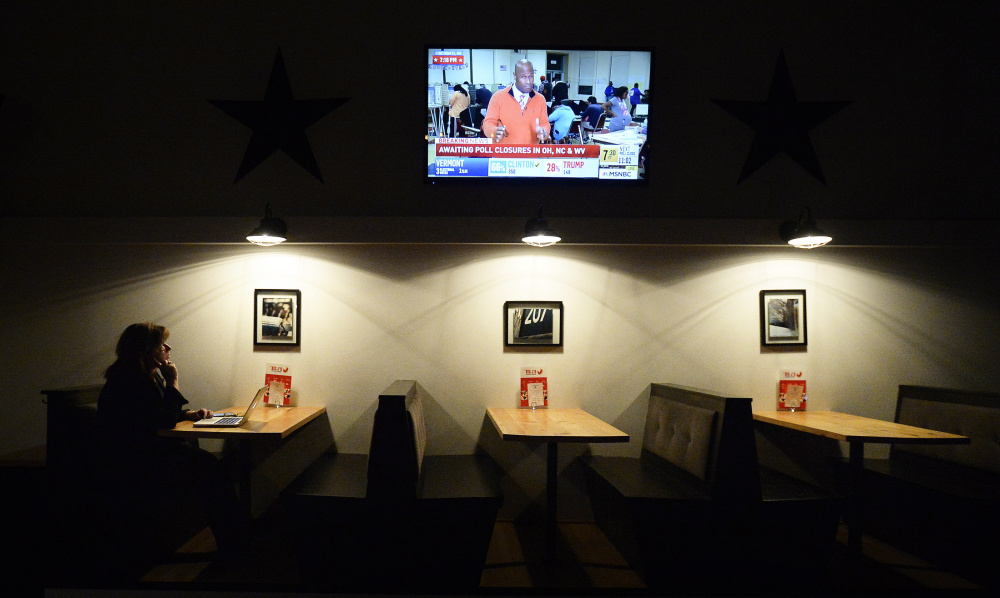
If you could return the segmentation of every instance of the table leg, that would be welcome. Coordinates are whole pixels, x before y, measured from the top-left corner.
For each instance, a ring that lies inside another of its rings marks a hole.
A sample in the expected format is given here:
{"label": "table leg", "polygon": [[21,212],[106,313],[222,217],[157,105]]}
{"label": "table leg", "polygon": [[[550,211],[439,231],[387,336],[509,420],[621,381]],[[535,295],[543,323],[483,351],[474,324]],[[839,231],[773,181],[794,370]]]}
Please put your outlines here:
{"label": "table leg", "polygon": [[252,515],[251,500],[251,483],[252,461],[251,442],[248,440],[239,440],[238,475],[238,494],[239,506],[246,521],[250,520]]}
{"label": "table leg", "polygon": [[548,442],[547,453],[547,485],[546,508],[546,551],[547,555],[550,559],[554,557],[557,529],[556,511],[557,501],[557,487],[558,443],[554,442]]}
{"label": "table leg", "polygon": [[847,503],[848,545],[849,551],[857,555],[861,554],[862,547],[863,489],[864,443],[859,441],[849,442],[849,472],[847,494]]}

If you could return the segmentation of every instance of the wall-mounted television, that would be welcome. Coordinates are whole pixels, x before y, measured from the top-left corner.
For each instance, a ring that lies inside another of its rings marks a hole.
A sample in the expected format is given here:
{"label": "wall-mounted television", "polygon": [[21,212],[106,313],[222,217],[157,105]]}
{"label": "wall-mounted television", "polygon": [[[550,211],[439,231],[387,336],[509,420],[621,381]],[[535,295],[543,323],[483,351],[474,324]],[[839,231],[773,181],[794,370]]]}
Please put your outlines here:
{"label": "wall-mounted television", "polygon": [[651,49],[619,49],[555,48],[523,49],[426,47],[428,98],[427,121],[427,181],[432,182],[460,180],[592,180],[643,183],[647,181],[649,91],[653,58]]}

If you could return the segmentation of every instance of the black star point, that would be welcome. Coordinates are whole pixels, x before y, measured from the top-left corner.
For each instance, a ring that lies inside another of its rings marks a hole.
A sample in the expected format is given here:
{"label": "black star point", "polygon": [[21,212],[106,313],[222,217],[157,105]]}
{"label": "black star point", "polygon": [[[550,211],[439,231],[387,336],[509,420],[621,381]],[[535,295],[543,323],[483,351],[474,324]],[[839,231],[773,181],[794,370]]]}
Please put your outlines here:
{"label": "black star point", "polygon": [[305,132],[307,128],[347,101],[348,98],[335,98],[300,100],[294,98],[280,48],[277,52],[263,101],[225,100],[209,100],[213,105],[254,130],[234,182],[236,183],[276,151],[281,150],[322,183],[323,179]]}
{"label": "black star point", "polygon": [[851,103],[851,101],[800,102],[796,98],[783,49],[779,54],[775,72],[766,101],[761,102],[751,101],[713,100],[714,103],[755,130],[756,134],[737,184],[741,183],[782,151],[822,183],[827,184],[809,136],[809,131],[822,123]]}

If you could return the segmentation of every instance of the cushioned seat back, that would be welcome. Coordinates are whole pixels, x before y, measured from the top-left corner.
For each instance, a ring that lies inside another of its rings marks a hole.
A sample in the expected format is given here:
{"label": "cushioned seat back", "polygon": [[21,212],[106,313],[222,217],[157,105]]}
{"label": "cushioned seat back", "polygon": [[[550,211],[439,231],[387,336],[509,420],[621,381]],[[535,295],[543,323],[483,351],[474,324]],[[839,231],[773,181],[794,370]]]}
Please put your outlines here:
{"label": "cushioned seat back", "polygon": [[47,397],[47,471],[52,481],[59,484],[91,486],[99,483],[99,439],[97,429],[97,402],[102,386],[94,385],[66,389],[43,391]]}
{"label": "cushioned seat back", "polygon": [[748,503],[760,500],[760,484],[750,398],[728,397],[697,389],[676,385],[655,383],[650,386],[650,399],[643,442],[643,454],[669,463],[690,473],[708,484],[713,499],[733,503]]}
{"label": "cushioned seat back", "polygon": [[423,412],[422,405],[419,394],[415,394],[406,407],[409,429],[409,434],[413,441],[413,453],[416,460],[417,475],[419,479],[421,473],[426,443],[426,429]]}
{"label": "cushioned seat back", "polygon": [[717,413],[713,410],[680,403],[652,395],[649,401],[643,440],[643,448],[703,480],[708,480],[708,467],[712,450],[714,425]]}
{"label": "cushioned seat back", "polygon": [[379,406],[375,414],[368,460],[368,477],[366,497],[390,500],[416,499],[420,470],[426,438],[422,408],[413,383],[406,385],[398,381],[379,396]]}
{"label": "cushioned seat back", "polygon": [[1000,396],[924,387],[901,386],[897,409],[896,422],[904,424],[970,437],[970,444],[956,445],[898,444],[893,447],[893,452],[908,452],[985,470],[1000,474],[1000,400]]}

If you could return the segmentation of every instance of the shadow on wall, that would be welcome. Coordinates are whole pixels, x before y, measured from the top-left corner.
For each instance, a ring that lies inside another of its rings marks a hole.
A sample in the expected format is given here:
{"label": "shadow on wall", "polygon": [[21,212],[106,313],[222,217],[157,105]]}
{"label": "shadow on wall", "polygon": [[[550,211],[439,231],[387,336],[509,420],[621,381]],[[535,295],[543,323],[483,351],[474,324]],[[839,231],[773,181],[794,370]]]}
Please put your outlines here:
{"label": "shadow on wall", "polygon": [[421,401],[424,415],[426,431],[426,455],[468,454],[471,447],[477,447],[477,439],[467,432],[459,423],[427,390],[417,381],[416,385],[417,393]]}
{"label": "shadow on wall", "polygon": [[[252,467],[251,484],[253,488],[251,510],[254,516],[262,515],[277,499],[280,492],[323,453],[336,450],[329,418],[327,412],[285,438],[277,439],[268,439],[252,442],[250,446]],[[239,450],[236,441],[225,441],[223,450],[226,455],[235,460],[235,455]]]}
{"label": "shadow on wall", "polygon": [[611,456],[620,456],[636,458],[640,456],[644,434],[646,418],[651,390],[651,385],[647,385],[625,408],[611,424],[615,427],[629,434],[630,442],[626,444],[611,444],[603,446],[600,451],[595,451],[596,454]]}
{"label": "shadow on wall", "polygon": [[400,251],[396,244],[358,244],[338,246],[295,246],[296,255],[333,263],[343,267],[365,272],[394,281],[407,281],[440,272],[445,272],[480,261],[491,260],[500,257],[523,255],[526,247],[518,246],[502,248],[498,255],[492,252],[484,253],[478,245],[421,245],[419,251]]}
{"label": "shadow on wall", "polygon": [[843,492],[843,484],[836,477],[842,457],[841,443],[835,440],[811,434],[804,434],[795,430],[760,422],[755,422],[755,429],[759,464],[766,466],[835,493]]}
{"label": "shadow on wall", "polygon": [[[376,397],[360,416],[357,417],[343,432],[340,438],[335,438],[334,442],[342,446],[363,446],[367,450],[371,437],[374,419],[374,415],[378,407],[378,401]],[[328,405],[328,414],[331,407],[332,406]]]}
{"label": "shadow on wall", "polygon": [[[477,451],[485,452],[499,464],[504,473],[501,483],[504,500],[497,518],[502,521],[529,521],[543,523],[546,515],[546,497],[547,443],[543,441],[503,441],[487,414],[481,421]],[[561,521],[592,522],[593,517],[583,472],[573,464],[578,457],[591,454],[591,445],[587,443],[558,443],[557,518]]]}
{"label": "shadow on wall", "polygon": [[[417,383],[417,393],[420,399],[424,415],[427,436],[426,443],[426,455],[462,454],[468,452],[464,447],[475,446],[476,440],[462,429],[458,423],[424,387]],[[378,408],[378,396],[373,394],[371,402],[365,409],[340,435],[337,439],[331,439],[331,452],[339,452],[337,445],[362,447],[366,455],[370,444],[375,415]],[[322,420],[331,428],[329,418],[331,406],[328,405],[328,411]],[[333,417],[339,417],[336,412]]]}

